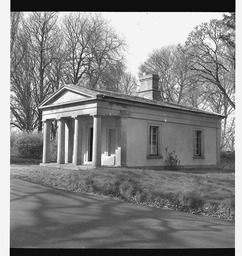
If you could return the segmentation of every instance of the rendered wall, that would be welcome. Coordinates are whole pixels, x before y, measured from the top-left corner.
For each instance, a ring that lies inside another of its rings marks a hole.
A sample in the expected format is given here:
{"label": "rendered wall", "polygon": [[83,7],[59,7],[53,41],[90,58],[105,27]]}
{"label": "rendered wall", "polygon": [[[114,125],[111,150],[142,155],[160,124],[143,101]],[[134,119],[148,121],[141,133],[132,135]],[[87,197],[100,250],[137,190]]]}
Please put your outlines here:
{"label": "rendered wall", "polygon": [[[131,118],[127,120],[127,166],[165,166],[166,153],[165,148],[167,147],[169,152],[175,150],[175,151],[180,161],[180,165],[186,166],[189,165],[217,165],[216,128],[211,127],[180,124],[156,121],[145,120],[137,119],[131,119]],[[162,159],[151,159],[147,158],[148,138],[148,124],[161,125],[161,136],[160,143]],[[194,149],[193,148],[194,143],[193,138],[193,133],[195,128],[203,129],[204,133],[204,151],[205,159],[194,159],[193,156]]]}

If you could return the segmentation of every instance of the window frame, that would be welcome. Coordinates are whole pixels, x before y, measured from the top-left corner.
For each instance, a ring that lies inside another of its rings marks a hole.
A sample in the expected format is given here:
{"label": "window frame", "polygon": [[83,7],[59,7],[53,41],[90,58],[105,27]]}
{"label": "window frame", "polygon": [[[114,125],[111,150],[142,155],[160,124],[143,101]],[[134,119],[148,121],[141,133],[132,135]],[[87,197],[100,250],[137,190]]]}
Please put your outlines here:
{"label": "window frame", "polygon": [[[205,158],[204,151],[204,129],[199,128],[195,128],[193,131],[193,158],[196,159],[203,159]],[[200,154],[196,154],[197,144],[197,135],[198,131],[201,135],[200,136]]]}
{"label": "window frame", "polygon": [[[147,126],[147,159],[159,159],[163,158],[161,154],[161,144],[162,146],[161,139],[161,125],[156,123],[149,123]],[[151,154],[150,149],[150,133],[151,127],[156,127],[158,129],[157,132],[157,139],[156,137],[157,145],[157,154]]]}

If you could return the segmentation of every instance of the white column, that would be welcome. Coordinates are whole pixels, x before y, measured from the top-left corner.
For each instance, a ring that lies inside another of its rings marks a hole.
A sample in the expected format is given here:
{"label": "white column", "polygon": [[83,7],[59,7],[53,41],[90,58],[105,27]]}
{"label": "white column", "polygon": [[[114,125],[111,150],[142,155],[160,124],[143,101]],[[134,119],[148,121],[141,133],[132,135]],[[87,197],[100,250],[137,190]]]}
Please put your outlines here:
{"label": "white column", "polygon": [[48,120],[44,120],[46,121],[43,121],[44,126],[43,133],[43,157],[42,162],[45,163],[49,163],[50,161],[50,121]]}
{"label": "white column", "polygon": [[64,120],[60,119],[58,121],[58,140],[57,157],[57,163],[59,164],[63,164],[65,161],[65,124]]}
{"label": "white column", "polygon": [[74,164],[78,165],[81,164],[81,134],[80,119],[77,118],[79,117],[75,117],[74,122],[74,140],[73,163]]}
{"label": "white column", "polygon": [[115,166],[121,166],[121,117],[117,116],[119,117],[116,117],[116,146],[117,144],[115,152],[116,157],[115,162]]}
{"label": "white column", "polygon": [[101,166],[101,138],[102,140],[101,131],[101,117],[99,116],[93,116],[93,156],[92,165],[95,167]]}

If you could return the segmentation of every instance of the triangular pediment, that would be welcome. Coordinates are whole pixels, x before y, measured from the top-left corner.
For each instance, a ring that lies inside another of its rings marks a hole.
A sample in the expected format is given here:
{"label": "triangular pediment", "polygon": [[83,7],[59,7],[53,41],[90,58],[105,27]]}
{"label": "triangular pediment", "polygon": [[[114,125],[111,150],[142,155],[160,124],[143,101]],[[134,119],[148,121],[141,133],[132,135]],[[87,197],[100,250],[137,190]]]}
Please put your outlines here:
{"label": "triangular pediment", "polygon": [[85,95],[70,91],[66,90],[62,93],[62,94],[57,97],[50,102],[48,103],[51,104],[57,104],[69,102],[80,100],[86,99],[87,98],[91,98]]}
{"label": "triangular pediment", "polygon": [[59,105],[64,104],[81,101],[84,101],[92,98],[95,97],[95,96],[91,90],[78,88],[78,89],[75,88],[73,89],[68,86],[65,86],[57,91],[53,94],[45,101],[39,106],[41,107],[53,105]]}

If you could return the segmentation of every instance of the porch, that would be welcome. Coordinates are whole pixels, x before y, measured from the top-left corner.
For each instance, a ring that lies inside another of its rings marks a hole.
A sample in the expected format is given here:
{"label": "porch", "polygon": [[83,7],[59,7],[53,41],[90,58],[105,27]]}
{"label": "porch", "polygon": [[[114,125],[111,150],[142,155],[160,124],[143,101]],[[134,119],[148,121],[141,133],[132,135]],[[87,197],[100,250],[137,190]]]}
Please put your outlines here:
{"label": "porch", "polygon": [[55,165],[66,166],[92,167],[107,166],[121,166],[125,165],[125,146],[120,144],[122,143],[121,138],[122,117],[107,115],[109,116],[93,115],[78,115],[76,116],[63,116],[58,119],[47,119],[43,120],[43,154],[42,165],[52,165],[55,163],[50,163],[50,129],[52,121],[57,120],[58,122],[57,149],[57,161]]}

